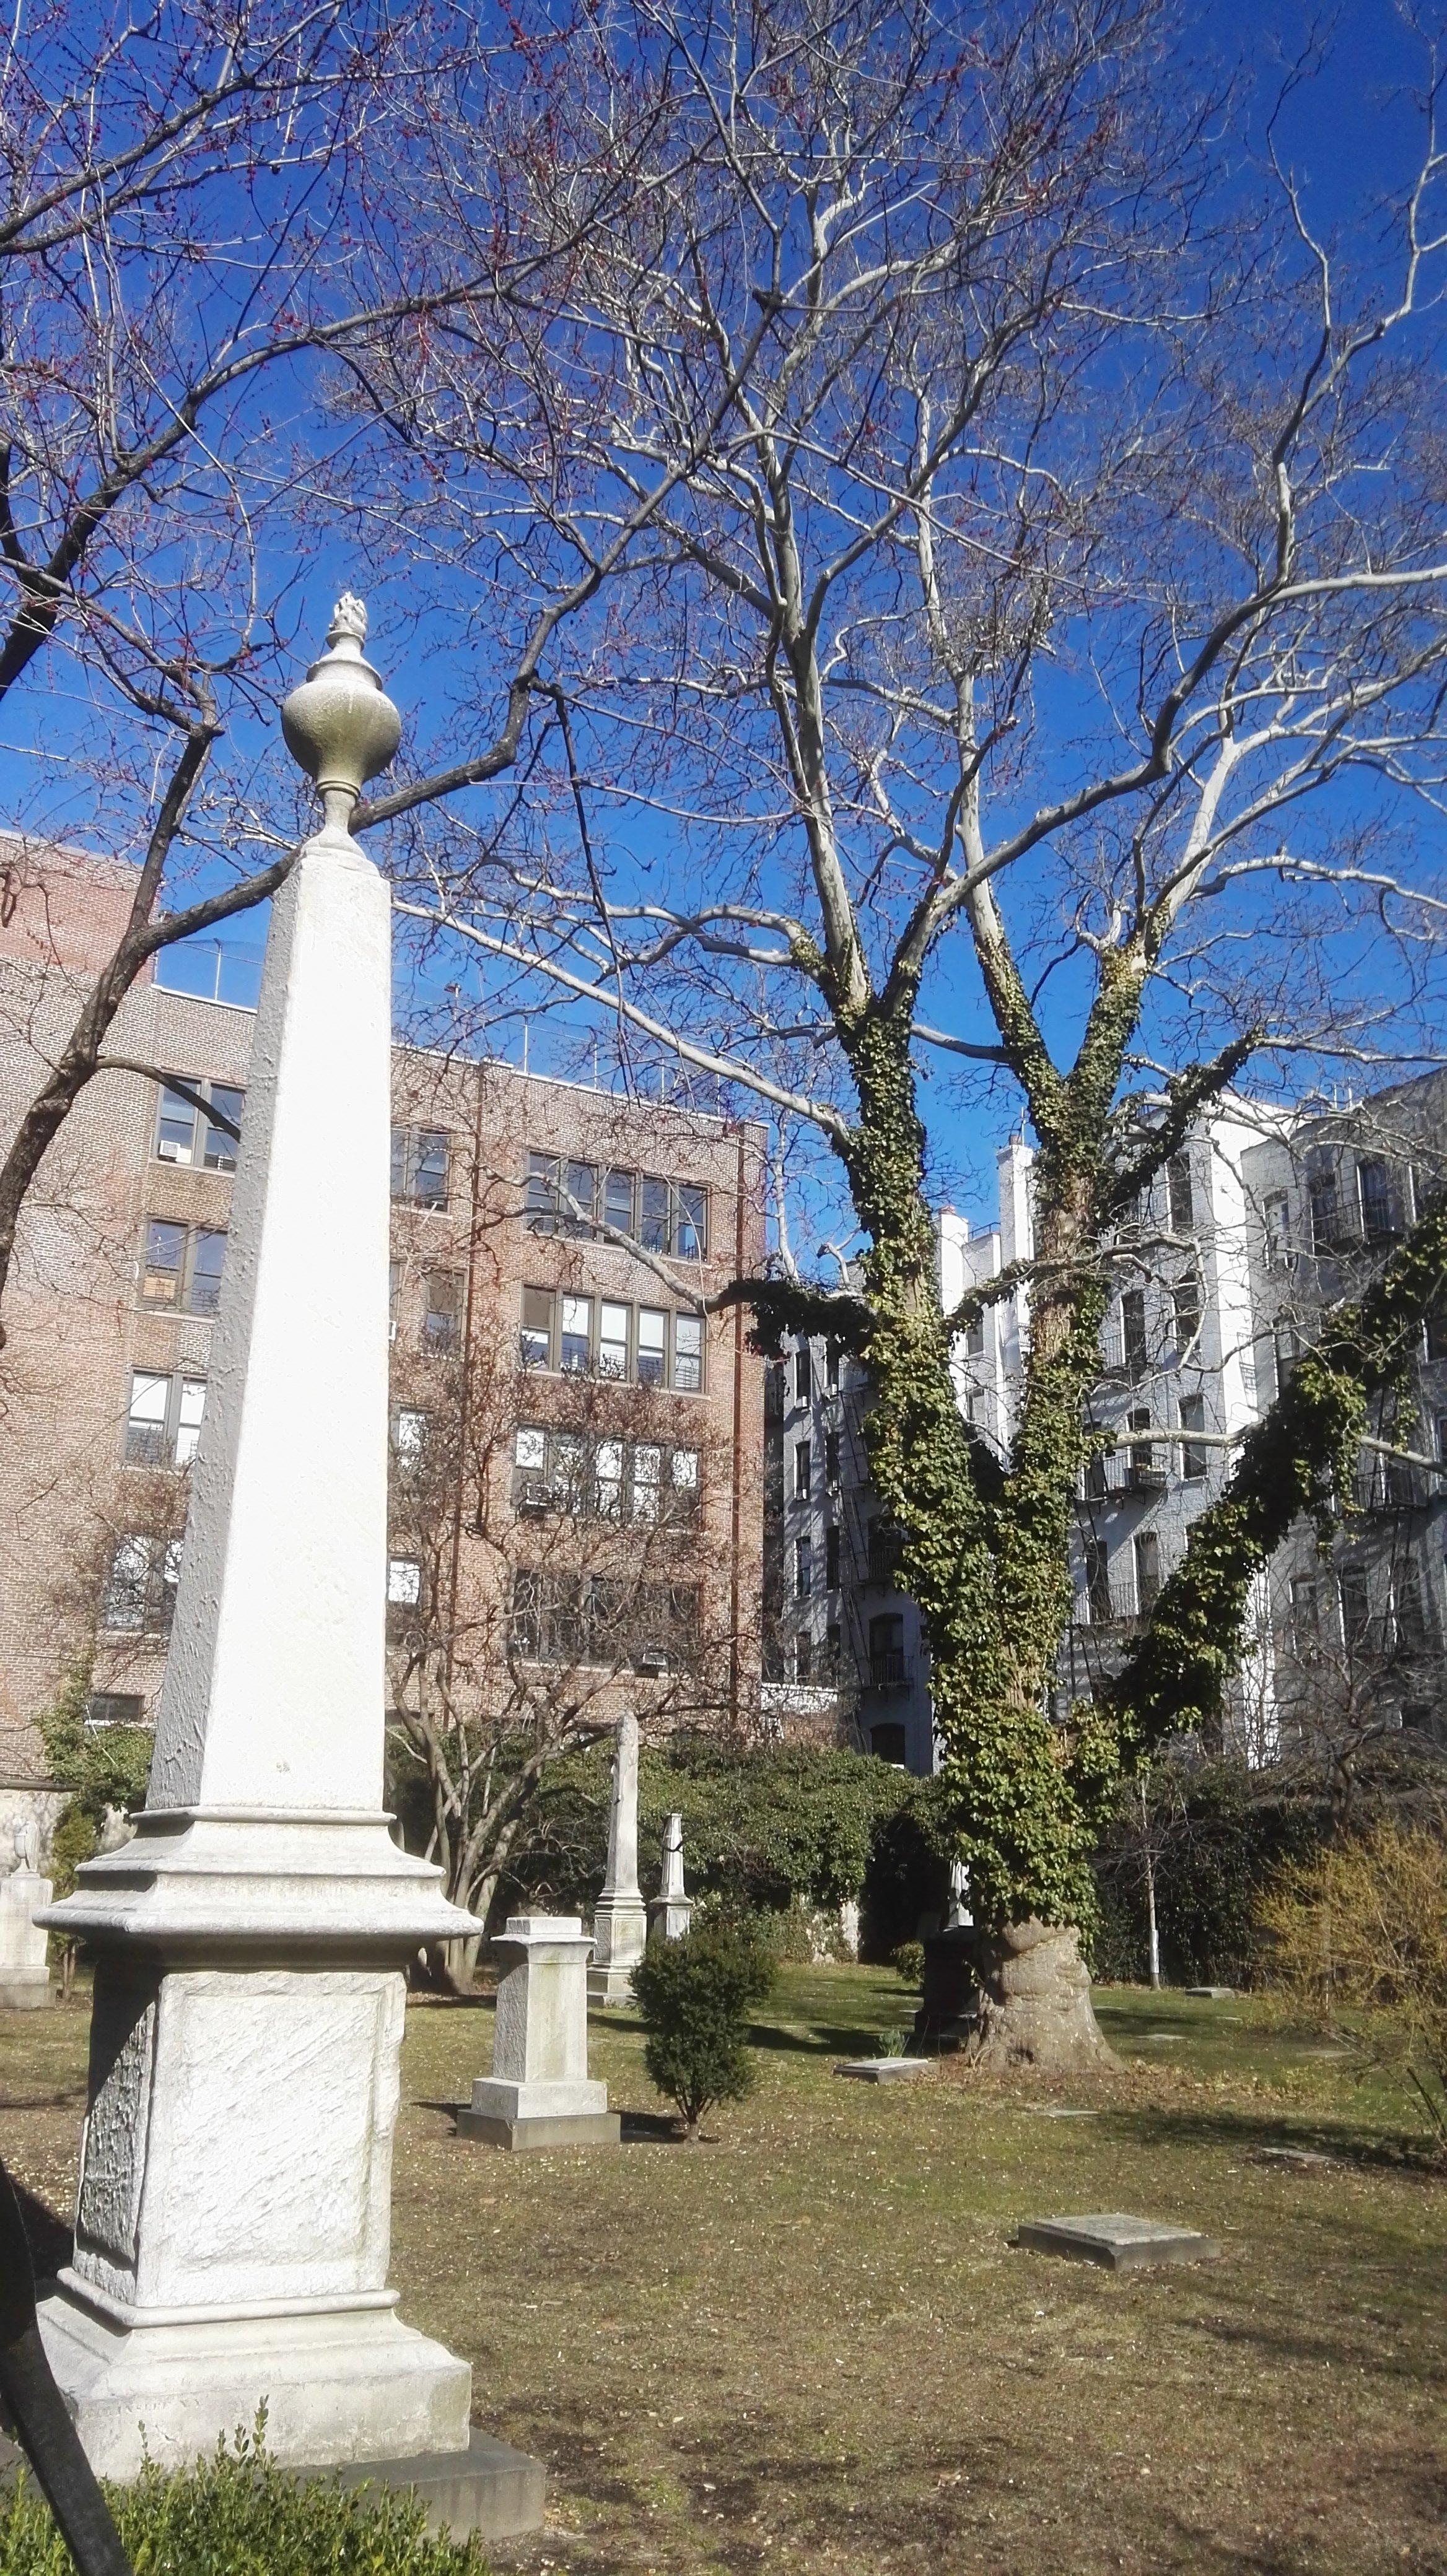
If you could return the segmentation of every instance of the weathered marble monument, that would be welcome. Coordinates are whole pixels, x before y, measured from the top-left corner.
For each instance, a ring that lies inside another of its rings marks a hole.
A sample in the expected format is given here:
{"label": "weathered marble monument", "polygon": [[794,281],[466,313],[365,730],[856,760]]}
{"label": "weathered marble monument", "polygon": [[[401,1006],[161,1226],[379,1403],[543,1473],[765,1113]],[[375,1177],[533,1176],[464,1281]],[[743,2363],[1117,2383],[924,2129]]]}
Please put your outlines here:
{"label": "weathered marble monument", "polygon": [[440,1896],[437,1871],[398,1849],[383,1811],[391,1001],[389,889],[347,828],[360,788],[396,751],[400,721],[362,653],[365,613],[349,596],[338,603],[324,654],[285,705],[286,741],[324,798],[324,825],[305,845],[272,909],[209,1387],[148,1797],[132,1841],[82,1867],[75,1892],[42,1919],[90,1944],[98,1962],[74,2259],[40,2312],[45,2345],[93,2466],[116,2476],[207,2450],[267,2402],[267,2444],[280,2460],[322,2463],[464,2451],[469,2441],[470,2368],[400,2320],[388,2278],[392,2133],[398,2105],[405,1961],[425,1942],[468,1937],[477,1926]]}
{"label": "weathered marble monument", "polygon": [[587,1962],[592,1945],[578,1917],[515,1916],[491,1945],[503,1969],[497,1997],[492,2073],[474,2080],[471,2103],[458,2113],[458,2135],[513,2150],[618,2144],[621,2125],[619,2115],[609,2111],[606,2085],[588,2078],[587,2027]]}
{"label": "weathered marble monument", "polygon": [[648,1904],[649,1938],[678,1939],[684,1937],[689,1929],[694,1904],[685,1893],[683,1855],[683,1821],[680,1812],[669,1815],[663,1838],[661,1885],[659,1895]]}
{"label": "weathered marble monument", "polygon": [[593,1916],[593,1958],[587,1974],[588,2000],[603,2006],[616,2006],[631,2001],[633,1971],[643,1957],[647,1936],[647,1911],[638,1882],[639,1729],[636,1714],[628,1713],[619,1719],[616,1733],[606,1873]]}
{"label": "weathered marble monument", "polygon": [[43,2007],[52,1999],[47,1963],[47,1934],[34,1918],[49,1905],[53,1891],[51,1881],[39,1872],[39,1838],[34,1822],[27,1817],[12,1828],[10,1866],[0,1880],[0,2006],[15,2009]]}

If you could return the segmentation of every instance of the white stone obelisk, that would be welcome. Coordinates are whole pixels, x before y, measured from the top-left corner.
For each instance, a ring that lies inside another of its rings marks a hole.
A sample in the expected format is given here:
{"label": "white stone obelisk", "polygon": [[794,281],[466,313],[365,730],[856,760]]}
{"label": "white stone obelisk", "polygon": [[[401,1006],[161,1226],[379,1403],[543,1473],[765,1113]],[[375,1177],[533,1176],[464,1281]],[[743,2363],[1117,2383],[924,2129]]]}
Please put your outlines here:
{"label": "white stone obelisk", "polygon": [[615,2006],[631,2001],[633,1971],[643,1957],[647,1935],[647,1912],[638,1880],[639,1729],[637,1715],[629,1711],[619,1719],[616,1732],[606,1874],[593,1916],[594,1953],[587,1980],[588,2000],[598,2005]]}
{"label": "white stone obelisk", "polygon": [[648,1905],[649,1937],[672,1940],[684,1937],[690,1928],[693,1902],[685,1893],[683,1854],[683,1822],[681,1813],[675,1811],[669,1816],[663,1838],[660,1894]]}
{"label": "white stone obelisk", "polygon": [[393,756],[401,728],[361,650],[365,613],[350,596],[338,604],[324,655],[283,711],[288,745],[323,793],[326,816],[273,903],[208,1393],[147,1804],[132,1841],[81,1869],[76,1892],[43,1919],[92,1945],[97,1968],[74,2260],[41,2310],[45,2346],[94,2467],[115,2476],[205,2451],[267,2404],[267,2442],[279,2459],[320,2463],[460,2450],[468,2443],[469,2367],[400,2321],[388,2282],[391,2141],[398,2101],[405,1963],[422,1942],[470,1936],[478,1927],[441,1897],[438,1872],[395,1846],[383,1810],[391,1006],[389,890],[346,826],[363,783]]}

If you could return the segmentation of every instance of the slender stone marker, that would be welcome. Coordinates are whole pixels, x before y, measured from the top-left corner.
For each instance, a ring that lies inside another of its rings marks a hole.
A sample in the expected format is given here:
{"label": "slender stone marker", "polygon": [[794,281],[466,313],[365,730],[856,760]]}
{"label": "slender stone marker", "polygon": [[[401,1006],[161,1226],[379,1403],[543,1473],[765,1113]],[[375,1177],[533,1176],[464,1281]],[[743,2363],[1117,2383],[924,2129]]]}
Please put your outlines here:
{"label": "slender stone marker", "polygon": [[663,1840],[661,1885],[659,1895],[648,1904],[649,1938],[678,1939],[687,1935],[694,1904],[685,1893],[683,1854],[683,1823],[681,1813],[675,1812],[668,1817]]}
{"label": "slender stone marker", "polygon": [[366,613],[348,596],[337,605],[325,653],[285,706],[285,736],[325,798],[324,827],[305,845],[273,906],[201,1442],[147,1803],[130,1843],[83,1866],[76,1891],[43,1920],[93,1947],[97,1968],[74,2260],[40,2310],[45,2346],[93,2466],[117,2477],[206,2452],[267,2405],[267,2443],[280,2461],[319,2464],[464,2452],[469,2444],[470,2367],[400,2321],[388,2276],[391,2164],[407,1961],[422,1943],[475,1934],[473,1919],[442,1899],[438,1872],[396,1846],[383,1808],[391,1010],[389,889],[346,827],[362,785],[396,750],[399,719],[361,653]]}
{"label": "slender stone marker", "polygon": [[578,1917],[517,1916],[491,1945],[504,1967],[497,2000],[492,2074],[475,2079],[470,2105],[457,2112],[457,2135],[514,2151],[620,2143],[621,2115],[609,2112],[606,2085],[588,2079],[586,1967],[591,1944]]}
{"label": "slender stone marker", "polygon": [[633,1971],[643,1956],[647,1937],[647,1912],[638,1881],[638,1816],[639,1730],[637,1716],[630,1712],[620,1718],[616,1733],[606,1875],[593,1916],[593,1958],[587,1974],[587,1999],[606,2008],[631,2001]]}
{"label": "slender stone marker", "polygon": [[47,1960],[47,1933],[34,1919],[49,1906],[53,1892],[52,1882],[39,1872],[39,1840],[33,1821],[27,1818],[12,1830],[14,1865],[0,1880],[0,2008],[31,2009],[49,2005],[51,1997]]}
{"label": "slender stone marker", "polygon": [[1060,2217],[1020,2224],[1015,2240],[1018,2246],[1098,2263],[1116,2271],[1163,2264],[1185,2264],[1218,2257],[1220,2245],[1199,2232],[1117,2212],[1076,2217]]}

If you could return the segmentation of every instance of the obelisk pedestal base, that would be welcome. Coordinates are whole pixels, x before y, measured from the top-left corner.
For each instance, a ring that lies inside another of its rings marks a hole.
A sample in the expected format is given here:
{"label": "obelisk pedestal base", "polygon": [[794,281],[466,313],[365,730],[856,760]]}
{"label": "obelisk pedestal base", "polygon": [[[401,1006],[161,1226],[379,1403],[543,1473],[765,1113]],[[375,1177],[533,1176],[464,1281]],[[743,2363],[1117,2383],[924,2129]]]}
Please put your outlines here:
{"label": "obelisk pedestal base", "polygon": [[440,2345],[400,2323],[391,2292],[364,2303],[281,2313],[157,2312],[127,2323],[119,2306],[94,2300],[73,2276],[64,2276],[38,2312],[46,2351],[91,2464],[99,2474],[125,2481],[137,2475],[146,2456],[170,2467],[212,2452],[219,2438],[250,2429],[264,2401],[266,2450],[282,2464],[324,2465],[464,2450],[469,2438],[470,2368]]}

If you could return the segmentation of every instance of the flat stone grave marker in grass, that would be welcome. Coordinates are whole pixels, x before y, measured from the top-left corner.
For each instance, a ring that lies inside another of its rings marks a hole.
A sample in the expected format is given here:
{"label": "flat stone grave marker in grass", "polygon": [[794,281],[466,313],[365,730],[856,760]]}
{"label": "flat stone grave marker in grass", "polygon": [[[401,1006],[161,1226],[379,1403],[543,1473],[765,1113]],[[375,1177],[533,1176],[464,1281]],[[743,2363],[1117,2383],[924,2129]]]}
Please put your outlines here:
{"label": "flat stone grave marker in grass", "polygon": [[1186,1988],[1184,1992],[1187,1998],[1214,2001],[1234,2000],[1236,1990],[1226,1985],[1197,1985]]}
{"label": "flat stone grave marker in grass", "polygon": [[936,2060],[900,2057],[896,2058],[858,2059],[837,2062],[834,2072],[839,2076],[878,2085],[905,2084],[936,2074]]}
{"label": "flat stone grave marker in grass", "polygon": [[1101,2115],[1094,2108],[1049,2105],[1028,2106],[1028,2115],[1053,2119],[1091,2119]]}
{"label": "flat stone grave marker in grass", "polygon": [[1287,2145],[1263,2145],[1251,2151],[1251,2162],[1297,2170],[1336,2169],[1342,2160],[1326,2152]]}
{"label": "flat stone grave marker in grass", "polygon": [[1198,2231],[1118,2212],[1022,2221],[1014,2240],[1018,2246],[1100,2264],[1116,2271],[1155,2265],[1191,2263],[1219,2256],[1219,2244]]}

